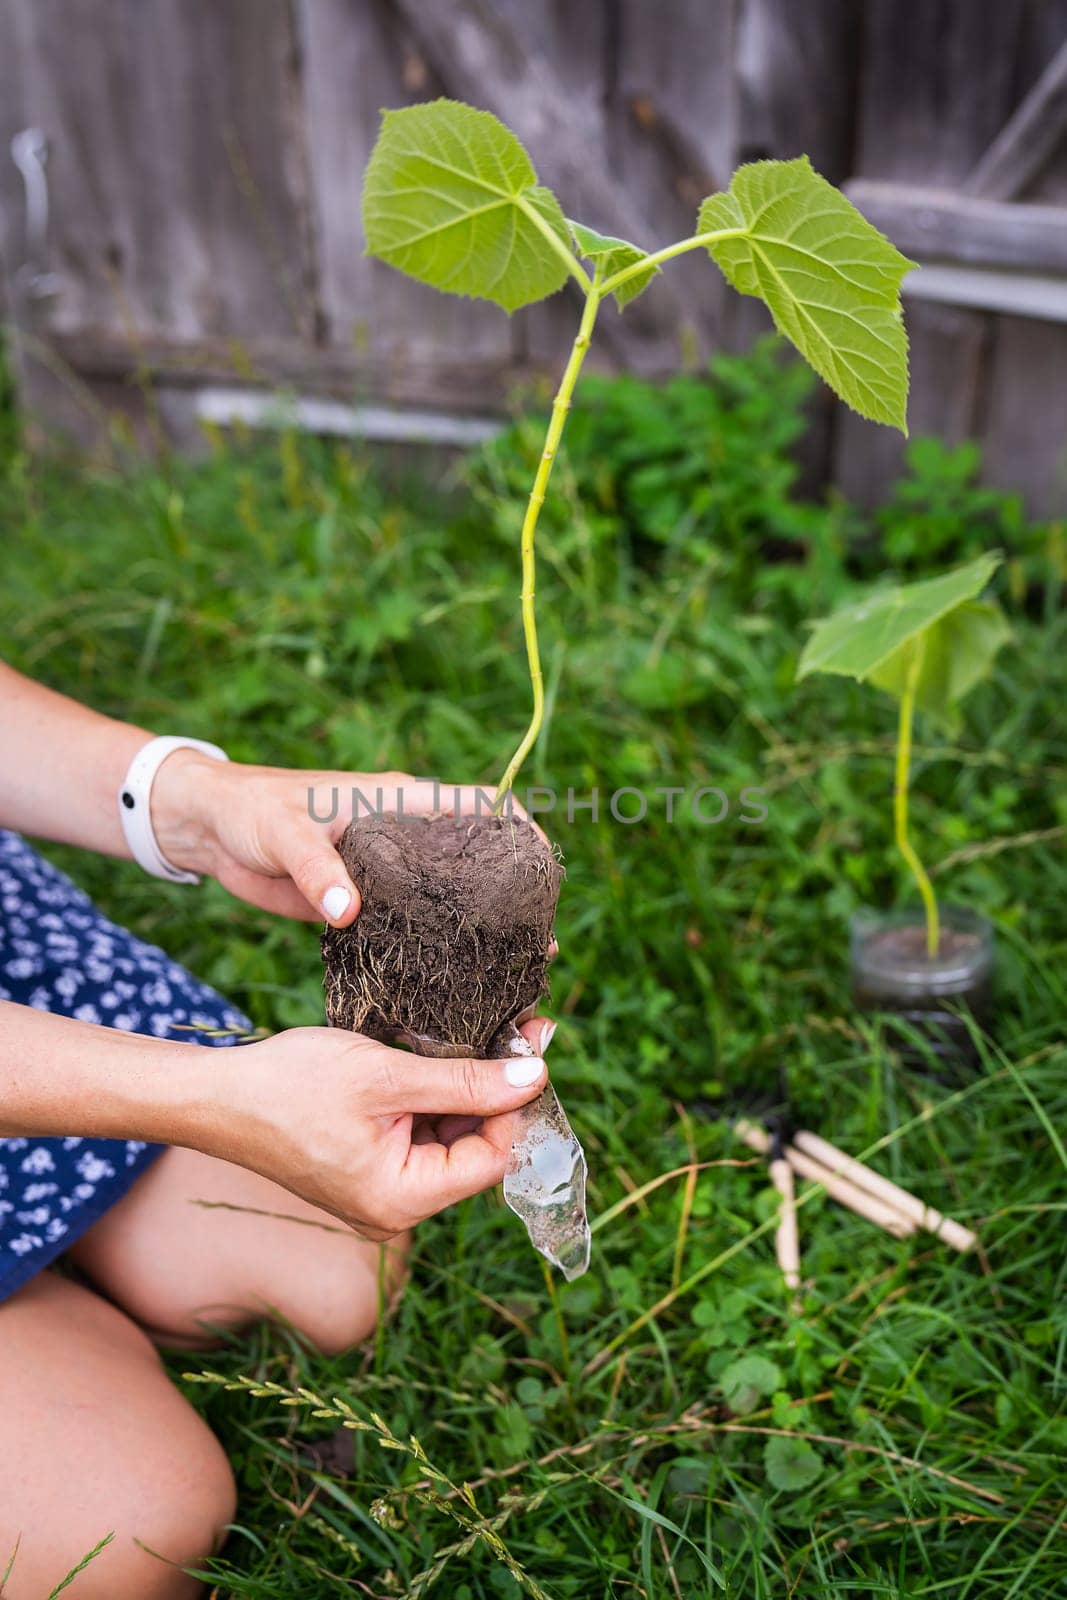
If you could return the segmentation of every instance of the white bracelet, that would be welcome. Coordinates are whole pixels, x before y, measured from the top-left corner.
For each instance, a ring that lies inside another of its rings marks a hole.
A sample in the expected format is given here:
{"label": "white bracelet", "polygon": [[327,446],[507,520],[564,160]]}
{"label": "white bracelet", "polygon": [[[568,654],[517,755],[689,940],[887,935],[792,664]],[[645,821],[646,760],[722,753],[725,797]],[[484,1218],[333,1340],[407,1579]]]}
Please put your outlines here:
{"label": "white bracelet", "polygon": [[152,787],[159,767],[171,754],[180,749],[193,749],[224,763],[230,758],[215,744],[183,737],[165,736],[154,738],[142,747],[134,757],[118,793],[119,816],[127,845],[133,857],[146,873],[171,882],[196,884],[200,881],[197,875],[174,866],[161,851],[152,823],[150,804]]}

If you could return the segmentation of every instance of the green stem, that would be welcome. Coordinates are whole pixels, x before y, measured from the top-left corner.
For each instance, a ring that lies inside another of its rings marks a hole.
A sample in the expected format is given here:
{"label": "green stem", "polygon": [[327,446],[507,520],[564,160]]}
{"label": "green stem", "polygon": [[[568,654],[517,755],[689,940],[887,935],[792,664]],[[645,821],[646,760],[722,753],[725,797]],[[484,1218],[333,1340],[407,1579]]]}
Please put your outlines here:
{"label": "green stem", "polygon": [[586,299],[580,326],[553,404],[543,450],[526,509],[521,536],[522,582],[522,617],[533,702],[529,726],[496,787],[493,814],[499,814],[521,768],[540,733],[544,716],[544,690],[535,617],[535,539],[537,524],[578,377],[587,352],[602,298],[639,274],[688,251],[722,239],[746,236],[748,227],[719,230],[690,237],[651,254],[602,282],[599,271],[590,279],[535,207],[519,201],[519,205],[557,251],[567,258],[568,269],[584,289]]}
{"label": "green stem", "polygon": [[904,688],[901,696],[894,794],[894,820],[896,845],[912,873],[919,890],[925,910],[928,956],[932,959],[937,955],[940,939],[940,922],[938,906],[931,882],[910,840],[908,833],[908,795],[912,746],[912,729],[917,686],[920,677],[925,649],[925,639],[920,639],[914,651],[906,673]]}
{"label": "green stem", "polygon": [[577,379],[589,347],[601,297],[599,286],[595,283],[590,286],[577,335],[554,401],[542,453],[527,506],[521,533],[522,587],[521,601],[523,626],[533,699],[532,713],[529,725],[497,786],[494,803],[494,815],[499,813],[525,759],[540,733],[544,712],[544,691],[535,618],[535,536],[538,521]]}
{"label": "green stem", "polygon": [[726,239],[747,236],[749,230],[747,226],[730,229],[726,229],[695,235],[643,257],[638,261],[607,278],[600,286],[601,297],[611,294],[623,284],[642,273],[690,250]]}
{"label": "green stem", "polygon": [[558,254],[570,273],[580,285],[584,293],[588,295],[593,286],[589,277],[566,242],[554,230],[540,211],[523,196],[519,196],[516,201],[517,206],[541,233],[553,250]]}

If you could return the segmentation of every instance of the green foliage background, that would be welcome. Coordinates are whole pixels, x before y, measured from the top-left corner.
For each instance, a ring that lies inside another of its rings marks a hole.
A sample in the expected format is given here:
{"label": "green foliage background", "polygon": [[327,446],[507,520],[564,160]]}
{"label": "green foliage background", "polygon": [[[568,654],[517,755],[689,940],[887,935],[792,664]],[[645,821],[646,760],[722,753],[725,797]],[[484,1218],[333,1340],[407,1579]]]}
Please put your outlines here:
{"label": "green foliage background", "polygon": [[[975,452],[916,441],[906,477],[877,515],[798,497],[793,459],[809,377],[768,347],[656,388],[632,379],[586,381],[541,525],[540,611],[548,675],[549,725],[527,778],[562,790],[676,784],[765,789],[767,825],[666,823],[661,808],[633,826],[549,817],[569,865],[553,979],[553,1075],[590,1156],[592,1215],[603,1216],[588,1277],[550,1293],[516,1221],[488,1196],[421,1229],[410,1289],[383,1339],[336,1362],[308,1355],[286,1331],[265,1329],[210,1359],[215,1370],[338,1395],[419,1442],[454,1483],[477,1482],[472,1542],[425,1492],[418,1463],[358,1433],[351,1459],[309,1457],[308,1444],[337,1425],[265,1397],[190,1387],[234,1454],[242,1489],[239,1527],[213,1569],[220,1596],[418,1595],[442,1558],[435,1591],[456,1600],[513,1595],[535,1582],[550,1596],[1049,1596],[1063,1594],[1064,1306],[1064,862],[1067,660],[1062,528],[1029,523],[1015,497],[976,487]],[[114,714],[219,740],[238,758],[491,779],[528,711],[517,604],[516,535],[542,419],[528,415],[477,457],[450,468],[297,437],[214,439],[204,460],[130,472],[33,464],[3,432],[0,641],[13,664]],[[955,746],[925,729],[916,774],[915,833],[945,895],[994,918],[1002,951],[997,1040],[962,1096],[905,1067],[849,1006],[847,915],[906,889],[888,847],[893,706],[841,681],[792,682],[808,618],[825,614],[885,568],[915,578],[997,547],[1008,557],[994,584],[1016,637],[970,700]],[[964,1261],[928,1239],[901,1245],[821,1199],[801,1211],[804,1310],[790,1312],[766,1232],[774,1201],[758,1165],[715,1165],[627,1202],[637,1188],[688,1163],[745,1160],[723,1113],[774,1090],[784,1067],[801,1118],[856,1154],[889,1136],[876,1165],[982,1231],[983,1252]],[[272,1029],[321,1018],[316,931],[261,916],[211,885],[196,894],[148,882],[135,869],[49,849],[116,916],[183,959]]]}

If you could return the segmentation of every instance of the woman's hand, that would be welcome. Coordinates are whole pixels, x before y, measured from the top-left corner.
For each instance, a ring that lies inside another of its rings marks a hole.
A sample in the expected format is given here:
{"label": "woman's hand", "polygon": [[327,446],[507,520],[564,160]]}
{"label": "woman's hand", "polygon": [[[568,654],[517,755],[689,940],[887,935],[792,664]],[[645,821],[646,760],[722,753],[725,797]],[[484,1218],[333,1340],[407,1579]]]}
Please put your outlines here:
{"label": "woman's hand", "polygon": [[[526,1056],[497,1061],[422,1058],[340,1030],[309,1027],[288,1031],[258,1043],[211,1054],[208,1096],[198,1127],[181,1141],[262,1174],[344,1221],[366,1238],[381,1240],[395,1235],[454,1203],[500,1183],[517,1127],[516,1110],[539,1093],[547,1081],[543,1059]],[[544,1018],[524,1023],[521,1031],[537,1051],[545,1049],[552,1027]]]}
{"label": "woman's hand", "polygon": [[[176,867],[215,876],[233,895],[275,913],[347,927],[359,913],[360,897],[334,847],[354,814],[375,810],[408,814],[489,814],[493,796],[473,787],[457,788],[392,772],[374,774],[330,771],[304,771],[215,761],[198,751],[180,748],[161,763],[151,789],[152,822],[162,852]],[[105,717],[20,675],[0,662],[0,826],[129,859],[115,797],[133,756],[152,738],[149,731]],[[509,795],[515,814],[526,815]]]}
{"label": "woman's hand", "polygon": [[0,1001],[0,1137],[81,1135],[182,1145],[247,1167],[330,1212],[369,1238],[391,1237],[443,1208],[501,1182],[517,1127],[516,1111],[545,1087],[544,1054],[554,1025],[542,1017],[522,1023],[521,1031],[536,1054],[493,1061],[426,1059],[341,1030],[308,1027],[289,1031],[260,1042],[219,1051],[127,1033]]}
{"label": "woman's hand", "polygon": [[[364,816],[368,807],[422,816],[436,810],[449,814],[490,813],[492,795],[472,787],[455,788],[395,772],[375,774],[293,770],[217,762],[195,751],[181,750],[168,757],[159,770],[152,789],[152,819],[159,844],[167,858],[177,866],[216,877],[234,895],[265,910],[306,920],[325,920],[340,928],[353,922],[360,908],[359,888],[351,882],[335,846],[358,807]],[[515,814],[525,814],[515,802]]]}

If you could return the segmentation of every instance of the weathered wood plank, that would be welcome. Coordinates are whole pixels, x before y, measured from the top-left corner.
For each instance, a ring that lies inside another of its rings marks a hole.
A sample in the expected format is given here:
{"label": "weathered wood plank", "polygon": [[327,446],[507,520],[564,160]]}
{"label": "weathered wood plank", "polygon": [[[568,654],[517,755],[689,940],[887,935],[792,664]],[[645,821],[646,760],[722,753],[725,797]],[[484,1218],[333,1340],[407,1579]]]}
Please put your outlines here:
{"label": "weathered wood plank", "polygon": [[955,192],[928,188],[918,183],[889,183],[860,178],[845,184],[845,191],[866,217],[892,239],[898,248],[922,262],[934,260],[976,265],[1003,266],[1035,272],[1067,272],[1067,207],[994,201]]}
{"label": "weathered wood plank", "polygon": [[[833,182],[856,174],[855,199],[905,250],[925,261],[999,273],[1067,274],[1067,149],[1061,133],[1067,0],[1000,0],[977,17],[971,0],[663,0],[596,0],[580,9],[563,0],[183,0],[0,0],[0,247],[10,259],[22,214],[21,183],[6,154],[14,126],[37,120],[51,136],[56,252],[64,280],[53,371],[28,367],[27,395],[77,431],[95,403],[63,375],[66,359],[139,428],[146,418],[131,372],[158,367],[165,411],[190,410],[196,385],[255,373],[261,383],[474,414],[502,404],[511,384],[543,369],[554,378],[574,327],[574,297],[566,292],[509,320],[492,308],[437,295],[362,257],[357,194],[381,107],[448,92],[490,107],[515,127],[570,213],[649,245],[685,235],[702,196],[724,185],[738,160],[806,153]],[[910,299],[914,430],[984,436],[993,478],[1034,484],[1037,506],[1058,509],[1067,355],[1060,328]],[[730,295],[706,257],[682,258],[622,319],[605,309],[600,358],[657,373],[716,348],[740,348],[768,323],[759,304]],[[833,457],[844,489],[869,502],[899,468],[901,446],[892,434],[838,412]],[[957,191],[980,181],[1033,202],[1020,207]]]}
{"label": "weathered wood plank", "polygon": [[[1020,90],[1024,92],[1038,80],[1067,38],[1067,0],[1041,0],[1030,8],[1021,31],[1017,56],[1017,77]],[[1062,139],[1039,171],[1035,173],[1016,197],[1038,200],[1048,203],[1067,203],[1067,137]]]}
{"label": "weathered wood plank", "polygon": [[[605,82],[609,159],[618,178],[640,197],[646,225],[637,242],[661,244],[686,237],[692,231],[700,200],[729,182],[734,149],[736,88],[732,71],[736,0],[664,0],[653,7],[641,0],[618,0],[611,6],[612,26]],[[706,257],[694,253],[671,263],[649,294],[631,308],[650,320],[628,322],[627,362],[636,371],[656,373],[676,368],[680,360],[696,361],[722,345],[727,292],[721,277]]]}
{"label": "weathered wood plank", "polygon": [[[835,183],[845,179],[851,168],[860,10],[849,0],[808,0],[801,6],[790,0],[740,0],[732,71],[737,84],[736,124],[730,166],[768,156],[785,160],[806,153],[818,171]],[[834,404],[830,391],[820,383],[807,406],[808,426],[799,451],[805,485],[812,489],[825,479],[832,447]],[[730,294],[724,306],[723,344],[734,350],[746,350],[754,339],[771,328],[771,319],[759,300]]]}
{"label": "weathered wood plank", "polygon": [[965,193],[1003,200],[1014,199],[1032,182],[1067,133],[1067,43],[1063,43],[962,185]]}
{"label": "weathered wood plank", "polygon": [[[1062,517],[1067,509],[1067,329],[1015,318],[996,318],[986,381],[982,440],[988,479],[1006,487],[1024,489],[1030,508],[1037,514]],[[1020,38],[1017,73],[1021,92],[1036,83],[1062,48],[1067,29],[1067,0],[1044,0],[1030,9]],[[1027,177],[1021,193],[1041,204],[1067,206],[1067,140],[1061,135],[1058,145]]]}
{"label": "weathered wood plank", "polygon": [[40,329],[48,315],[53,301],[40,295],[40,274],[47,274],[52,263],[47,236],[43,244],[29,237],[26,183],[12,155],[12,139],[27,128],[14,13],[0,6],[0,315],[8,337],[6,354],[18,385],[23,434],[31,445],[43,443],[46,423],[53,436],[58,432],[82,445],[101,434],[102,421],[100,403],[62,373],[51,370],[49,349],[40,342]]}
{"label": "weathered wood plank", "polygon": [[738,96],[735,163],[771,156],[785,160],[806,153],[818,171],[837,184],[847,176],[851,165],[854,116],[854,83],[860,38],[860,10],[852,0],[809,0],[801,7],[792,0],[740,0],[734,67]]}
{"label": "weathered wood plank", "polygon": [[[608,5],[602,2],[575,7],[571,0],[545,0],[533,7],[525,0],[494,0],[494,10],[507,25],[516,53],[524,59],[542,60],[563,97],[582,106],[586,129],[600,160],[610,166],[603,94],[589,90],[604,83],[610,57]],[[557,376],[566,360],[581,311],[575,286],[567,285],[561,292],[511,318],[514,358]],[[629,351],[651,331],[654,338],[665,317],[665,304],[659,296],[636,303],[622,320],[610,310],[604,315],[589,360],[591,366],[613,371],[630,363]],[[567,215],[596,226],[602,203],[591,190],[588,175],[576,186],[573,171],[558,165],[562,129],[534,147],[533,134],[520,131],[530,142],[531,153],[542,180],[556,191]],[[492,108],[508,122],[512,114],[508,100]]]}
{"label": "weathered wood plank", "polygon": [[525,143],[545,179],[569,197],[568,204],[602,230],[640,239],[644,223],[643,212],[627,187],[619,183],[605,158],[602,121],[595,95],[575,93],[549,55],[526,48],[520,10],[484,0],[395,0],[396,7],[450,92],[500,115]]}
{"label": "weathered wood plank", "polygon": [[476,413],[502,405],[512,387],[524,377],[537,374],[492,350],[480,355],[473,351],[433,349],[401,362],[387,346],[360,350],[342,346],[315,347],[300,338],[265,338],[243,347],[228,339],[199,339],[140,336],[133,341],[118,330],[85,329],[54,333],[52,341],[57,363],[90,380],[122,381],[138,368],[149,370],[170,387],[192,387],[204,383],[240,382],[267,388],[292,387],[341,398],[370,396],[391,404],[430,407],[444,405],[458,413]]}
{"label": "weathered wood plank", "polygon": [[11,139],[25,125],[12,14],[8,8],[0,6],[0,319],[10,313],[10,281],[21,262],[23,252],[22,221],[24,210],[21,181],[10,155]]}
{"label": "weathered wood plank", "polygon": [[986,478],[1006,488],[1024,489],[1029,509],[1037,515],[1063,517],[1067,512],[1067,405],[1064,392],[1067,369],[1067,329],[1022,318],[997,318],[985,387],[985,412],[983,442]]}
{"label": "weathered wood plank", "polygon": [[926,300],[1034,318],[1054,323],[1067,323],[1067,277],[1035,274],[1006,270],[927,263],[921,272],[910,274],[903,284],[905,303],[913,299]]}
{"label": "weathered wood plank", "polygon": [[375,0],[299,0],[296,11],[302,59],[307,159],[318,256],[324,339],[338,351],[347,352],[354,372],[387,365],[400,383],[406,369],[423,374],[437,361],[443,377],[465,359],[481,372],[492,362],[511,367],[511,333],[506,315],[495,308],[436,293],[365,256],[359,205],[362,176],[377,134],[381,109],[435,96],[445,89],[391,5]]}
{"label": "weathered wood plank", "polygon": [[[925,183],[938,190],[956,189],[998,133],[1019,96],[1015,73],[1018,38],[1028,11],[1026,0],[1004,0],[983,10],[981,28],[975,25],[974,9],[963,0],[869,0],[863,11],[863,36],[858,70],[861,93],[856,125],[856,179]],[[980,428],[978,401],[984,385],[983,369],[989,341],[989,320],[985,313],[909,300],[906,306],[912,380],[909,416],[912,433],[939,432],[951,440],[970,436]],[[844,491],[863,504],[876,504],[902,466],[903,440],[886,429],[875,428],[839,407],[834,426],[833,475]]]}
{"label": "weathered wood plank", "polygon": [[216,331],[237,337],[295,329],[309,333],[308,259],[297,174],[292,168],[285,110],[291,91],[291,44],[285,0],[188,0],[179,7],[166,0],[107,6],[52,0],[6,0],[23,97],[23,115],[42,127],[52,142],[53,237],[65,291],[56,318],[64,327],[127,325],[195,336]]}
{"label": "weathered wood plank", "polygon": [[[493,112],[512,127],[529,151],[541,179],[557,192],[565,211],[603,230],[644,243],[649,233],[640,191],[620,182],[612,169],[600,93],[588,91],[602,80],[604,35],[599,8],[586,8],[578,29],[587,54],[577,55],[573,9],[560,4],[533,7],[516,0],[394,0],[418,45],[449,93]],[[537,360],[551,352],[562,360],[575,326],[574,294],[566,289],[552,302],[514,317],[515,349]],[[599,354],[631,352],[649,330],[655,340],[662,320],[678,316],[677,289],[669,283],[660,287],[657,310],[635,304],[624,325],[605,317],[599,342]]]}
{"label": "weathered wood plank", "polygon": [[928,182],[931,186],[956,187],[999,133],[1018,95],[1014,74],[1019,35],[1029,9],[1027,0],[1001,0],[981,8],[980,21],[970,0],[868,0],[863,9],[863,35],[859,71],[862,90],[857,119],[855,172],[865,177]]}

